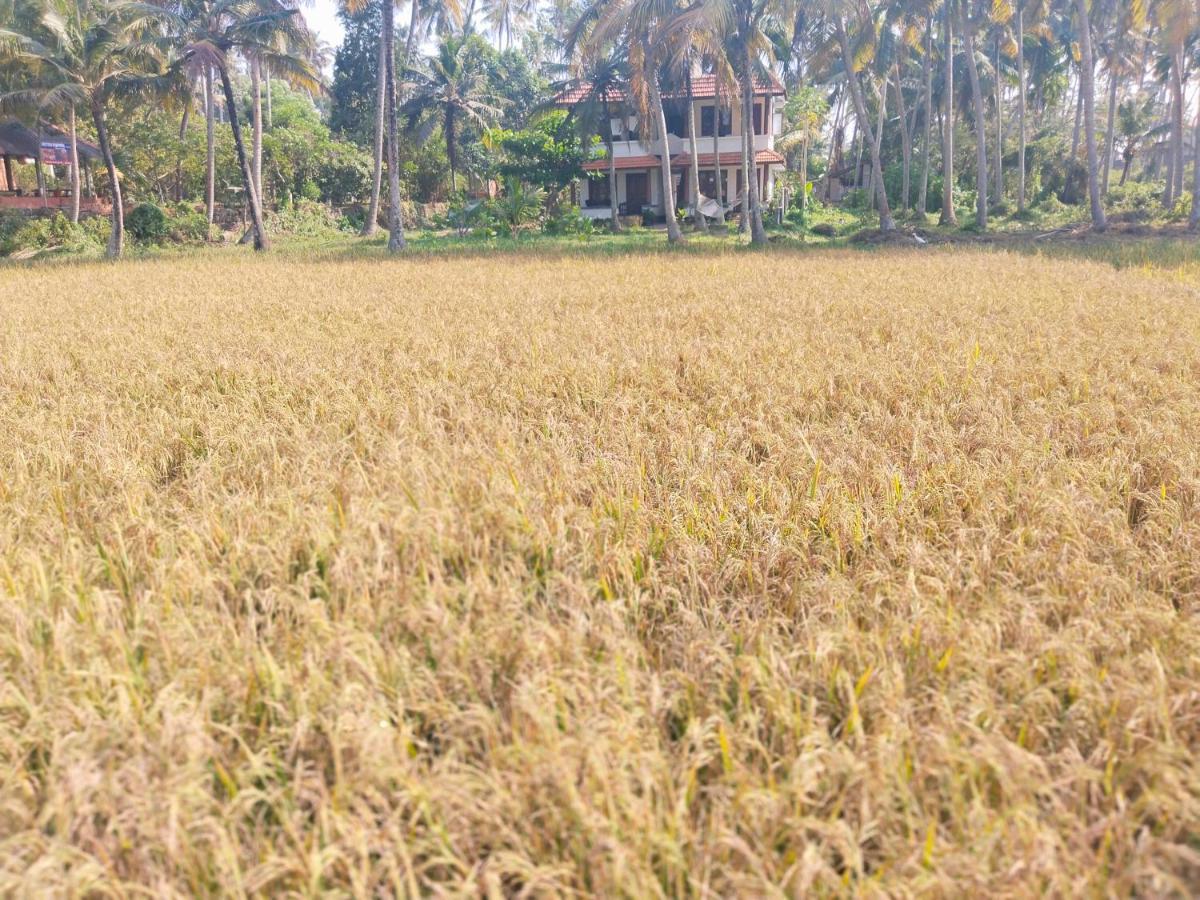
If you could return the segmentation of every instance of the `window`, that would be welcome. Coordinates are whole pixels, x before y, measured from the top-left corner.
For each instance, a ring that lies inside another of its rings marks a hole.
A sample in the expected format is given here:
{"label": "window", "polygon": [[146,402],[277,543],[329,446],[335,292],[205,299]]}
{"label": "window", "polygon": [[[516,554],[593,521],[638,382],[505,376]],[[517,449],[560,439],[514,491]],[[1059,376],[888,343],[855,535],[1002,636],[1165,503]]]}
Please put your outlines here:
{"label": "window", "polygon": [[756,103],[754,107],[754,134],[760,135],[765,133],[763,120],[764,108],[764,103]]}
{"label": "window", "polygon": [[[700,137],[712,137],[714,114],[716,107],[711,105],[700,108]],[[718,136],[726,136],[732,134],[732,110],[723,108],[720,112]]]}
{"label": "window", "polygon": [[609,207],[611,200],[609,176],[606,174],[598,178],[589,179],[588,190],[588,196],[586,206],[591,207]]}
{"label": "window", "polygon": [[665,101],[664,106],[664,113],[666,121],[666,127],[668,134],[679,136],[687,136],[687,125],[686,104],[678,101]]}
{"label": "window", "polygon": [[716,194],[716,182],[714,170],[702,170],[699,174],[699,188],[702,195],[708,198],[715,198]]}

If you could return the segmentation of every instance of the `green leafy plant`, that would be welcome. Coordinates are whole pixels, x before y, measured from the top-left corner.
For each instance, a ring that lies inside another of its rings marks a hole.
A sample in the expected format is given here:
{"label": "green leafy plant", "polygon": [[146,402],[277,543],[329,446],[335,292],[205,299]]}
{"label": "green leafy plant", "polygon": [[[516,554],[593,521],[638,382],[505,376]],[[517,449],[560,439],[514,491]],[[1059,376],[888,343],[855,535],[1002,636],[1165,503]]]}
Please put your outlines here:
{"label": "green leafy plant", "polygon": [[514,178],[509,178],[500,197],[491,203],[491,208],[502,231],[511,236],[515,236],[535,225],[541,215],[546,195],[545,190],[538,186],[526,184]]}
{"label": "green leafy plant", "polygon": [[167,215],[162,208],[152,203],[141,203],[130,212],[126,220],[126,230],[134,241],[145,244],[163,244],[167,239],[170,232],[170,226]]}

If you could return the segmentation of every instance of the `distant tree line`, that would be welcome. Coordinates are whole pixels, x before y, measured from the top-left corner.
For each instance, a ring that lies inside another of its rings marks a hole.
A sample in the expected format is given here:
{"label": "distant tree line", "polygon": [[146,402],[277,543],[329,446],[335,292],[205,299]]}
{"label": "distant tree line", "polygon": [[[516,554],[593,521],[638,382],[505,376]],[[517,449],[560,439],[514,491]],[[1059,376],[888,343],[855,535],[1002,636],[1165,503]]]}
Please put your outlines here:
{"label": "distant tree line", "polygon": [[[220,202],[242,205],[256,249],[269,246],[263,207],[309,196],[336,203],[362,201],[364,235],[386,222],[391,250],[405,246],[401,198],[446,199],[494,181],[522,181],[558,203],[561,191],[536,179],[555,164],[537,155],[603,154],[615,102],[630,106],[647,125],[643,139],[652,142],[666,134],[665,96],[686,95],[696,74],[716,76],[720,103],[750,108],[756,79],[780,78],[789,92],[781,141],[805,205],[817,179],[857,190],[887,232],[904,216],[958,224],[961,200],[969,200],[973,227],[985,231],[996,214],[1018,214],[1047,195],[1086,205],[1093,229],[1107,228],[1106,195],[1132,178],[1152,186],[1163,209],[1187,207],[1191,229],[1200,228],[1200,105],[1190,95],[1200,61],[1200,9],[1182,0],[846,0],[563,0],[549,4],[500,0],[342,1],[345,42],[333,53],[313,37],[295,0],[0,0],[0,109],[97,140],[113,201],[109,255],[120,255],[124,239],[122,189],[150,198],[201,200],[210,223]],[[763,201],[747,171],[739,219],[753,242],[765,241]],[[584,99],[552,126],[540,126],[558,92],[571,87]],[[668,240],[685,240],[673,198],[666,198]],[[513,174],[515,145],[531,154],[525,179]],[[670,153],[661,153],[664,185],[672,185]],[[570,149],[561,143],[565,127],[579,139]],[[704,216],[687,209],[694,227],[705,228]],[[332,81],[321,77],[332,60]]]}

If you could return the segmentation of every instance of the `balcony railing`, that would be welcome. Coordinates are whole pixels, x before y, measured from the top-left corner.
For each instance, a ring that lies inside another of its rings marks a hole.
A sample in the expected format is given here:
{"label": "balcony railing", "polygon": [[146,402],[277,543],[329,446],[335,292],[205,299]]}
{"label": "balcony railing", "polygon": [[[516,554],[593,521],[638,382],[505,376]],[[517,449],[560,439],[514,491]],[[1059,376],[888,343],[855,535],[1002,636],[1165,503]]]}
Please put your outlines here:
{"label": "balcony railing", "polygon": [[[613,153],[616,158],[660,153],[661,146],[658,141],[615,141],[613,145]],[[741,152],[742,140],[740,133],[718,138],[719,153]],[[668,134],[668,149],[671,155],[690,152],[690,140],[686,137]],[[754,135],[754,147],[756,151],[773,149],[774,135]],[[700,153],[712,153],[712,136],[697,137],[698,149]]]}

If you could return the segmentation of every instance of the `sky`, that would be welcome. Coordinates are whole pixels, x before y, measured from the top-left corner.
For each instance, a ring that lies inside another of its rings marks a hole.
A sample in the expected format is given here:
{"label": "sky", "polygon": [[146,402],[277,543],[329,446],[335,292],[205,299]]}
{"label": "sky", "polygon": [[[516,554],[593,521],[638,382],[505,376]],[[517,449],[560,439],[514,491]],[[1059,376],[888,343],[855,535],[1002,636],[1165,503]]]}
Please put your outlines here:
{"label": "sky", "polygon": [[343,36],[343,31],[336,14],[337,6],[335,0],[312,0],[311,4],[302,7],[305,18],[310,27],[320,39],[335,49],[340,46]]}

